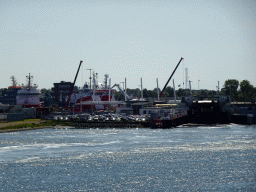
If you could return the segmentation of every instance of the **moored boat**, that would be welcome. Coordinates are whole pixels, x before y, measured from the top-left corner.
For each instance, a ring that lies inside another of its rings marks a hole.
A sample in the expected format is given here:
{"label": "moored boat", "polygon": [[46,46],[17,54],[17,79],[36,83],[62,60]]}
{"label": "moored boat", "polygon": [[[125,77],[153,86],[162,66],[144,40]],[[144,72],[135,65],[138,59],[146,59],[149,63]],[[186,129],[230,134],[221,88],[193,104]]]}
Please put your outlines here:
{"label": "moored boat", "polygon": [[40,107],[40,92],[37,88],[37,86],[36,84],[32,85],[31,80],[32,82],[32,76],[30,76],[30,72],[28,77],[27,75],[28,83],[27,85],[22,85],[20,89],[17,93],[16,99],[16,103],[17,105],[21,105],[26,108],[27,108],[36,107],[34,108]]}

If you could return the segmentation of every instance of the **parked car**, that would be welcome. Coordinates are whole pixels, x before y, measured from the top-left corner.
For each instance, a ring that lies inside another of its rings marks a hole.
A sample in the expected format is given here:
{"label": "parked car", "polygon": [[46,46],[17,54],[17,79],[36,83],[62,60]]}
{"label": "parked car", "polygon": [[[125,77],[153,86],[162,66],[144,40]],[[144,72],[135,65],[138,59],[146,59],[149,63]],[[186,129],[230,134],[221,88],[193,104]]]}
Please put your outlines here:
{"label": "parked car", "polygon": [[63,117],[59,115],[56,116],[55,115],[53,119],[56,120],[63,120]]}

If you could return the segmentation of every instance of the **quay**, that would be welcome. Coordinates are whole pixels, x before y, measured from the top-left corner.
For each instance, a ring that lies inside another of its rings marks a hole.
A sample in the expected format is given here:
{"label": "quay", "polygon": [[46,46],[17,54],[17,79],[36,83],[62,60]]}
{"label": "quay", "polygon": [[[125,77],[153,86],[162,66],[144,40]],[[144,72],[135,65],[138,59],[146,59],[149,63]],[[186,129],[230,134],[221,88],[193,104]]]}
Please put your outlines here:
{"label": "quay", "polygon": [[[255,103],[247,102],[230,102],[230,96],[221,95],[219,96],[203,96],[193,97],[191,96],[183,97],[180,103],[173,107],[172,111],[170,111],[167,115],[163,109],[159,109],[155,114],[151,113],[151,128],[171,128],[183,124],[191,123],[198,124],[226,124],[230,123],[251,125],[256,123],[256,112]],[[181,110],[187,107],[186,113],[181,114],[173,111]]]}
{"label": "quay", "polygon": [[[256,123],[256,112],[255,103],[247,102],[234,103],[230,102],[228,96],[221,96],[217,97],[182,97],[181,101],[174,104],[162,103],[161,105],[159,102],[155,103],[147,104],[144,101],[144,107],[139,103],[133,104],[135,108],[128,108],[122,107],[119,114],[117,113],[108,114],[109,118],[119,116],[119,120],[93,120],[94,118],[90,113],[79,113],[71,116],[72,112],[65,111],[61,112],[49,113],[49,116],[43,116],[46,117],[52,116],[52,118],[49,122],[46,118],[45,120],[51,124],[46,126],[53,126],[57,125],[78,128],[78,129],[99,128],[154,128],[152,129],[161,128],[173,128],[185,124],[226,124],[230,123],[251,125]],[[2,122],[0,125],[4,126],[8,122],[24,121],[25,117],[31,119],[35,118],[38,110],[34,108],[26,109],[21,109],[21,106],[10,106],[1,106],[4,110],[9,112],[14,111],[15,113],[6,113],[1,116],[6,118],[6,123]],[[127,115],[134,109],[142,116],[148,117],[141,121],[138,115]],[[23,124],[25,125],[17,128],[29,127],[24,123],[16,123],[19,124]],[[30,122],[32,123],[31,127],[35,127],[38,123]],[[100,117],[99,113],[94,115]],[[90,117],[92,120],[85,120]],[[128,117],[133,116],[133,120]],[[40,123],[40,126],[45,125]],[[72,118],[70,120],[66,117]],[[62,120],[61,118],[67,118]],[[0,129],[6,129],[5,127]],[[20,111],[21,113],[16,113]]]}
{"label": "quay", "polygon": [[[134,121],[68,121],[70,122],[66,122],[66,125],[73,127],[77,129],[82,129],[99,128],[147,128],[151,125],[149,125],[149,121],[138,122]],[[57,120],[56,124],[60,123],[60,121],[58,122]]]}

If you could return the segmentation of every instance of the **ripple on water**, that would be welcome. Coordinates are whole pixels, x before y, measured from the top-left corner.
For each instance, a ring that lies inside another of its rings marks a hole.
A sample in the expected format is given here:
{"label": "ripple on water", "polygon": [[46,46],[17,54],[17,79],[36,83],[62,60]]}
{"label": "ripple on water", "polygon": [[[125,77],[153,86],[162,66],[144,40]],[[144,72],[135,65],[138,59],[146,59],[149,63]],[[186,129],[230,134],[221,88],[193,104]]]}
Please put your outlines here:
{"label": "ripple on water", "polygon": [[43,130],[36,133],[29,132],[15,135],[0,136],[0,160],[0,168],[3,174],[0,174],[0,184],[3,191],[98,191],[240,191],[256,191],[255,167],[256,137],[255,131],[252,127],[230,126],[227,130],[226,125],[221,128],[179,128],[170,130],[124,129],[56,130]]}

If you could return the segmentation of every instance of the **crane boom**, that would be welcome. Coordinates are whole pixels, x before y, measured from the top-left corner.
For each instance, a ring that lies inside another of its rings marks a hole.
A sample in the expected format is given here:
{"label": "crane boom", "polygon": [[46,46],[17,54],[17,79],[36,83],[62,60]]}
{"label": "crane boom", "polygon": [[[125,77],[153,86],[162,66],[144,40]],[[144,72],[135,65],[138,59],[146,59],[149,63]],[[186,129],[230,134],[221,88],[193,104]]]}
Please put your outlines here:
{"label": "crane boom", "polygon": [[179,62],[174,70],[166,83],[163,89],[159,95],[159,97],[161,97],[164,91],[168,84],[175,72],[181,62],[183,58],[181,57],[180,61]]}
{"label": "crane boom", "polygon": [[120,88],[119,84],[114,84],[112,87],[112,88],[117,87],[121,93],[122,93],[124,97],[128,98],[130,101],[131,97],[127,94]]}
{"label": "crane boom", "polygon": [[79,72],[80,68],[81,65],[83,61],[81,59],[80,62],[75,78],[73,84],[71,86],[70,90],[66,104],[65,108],[67,109],[69,105],[71,94],[72,96],[74,86]]}

